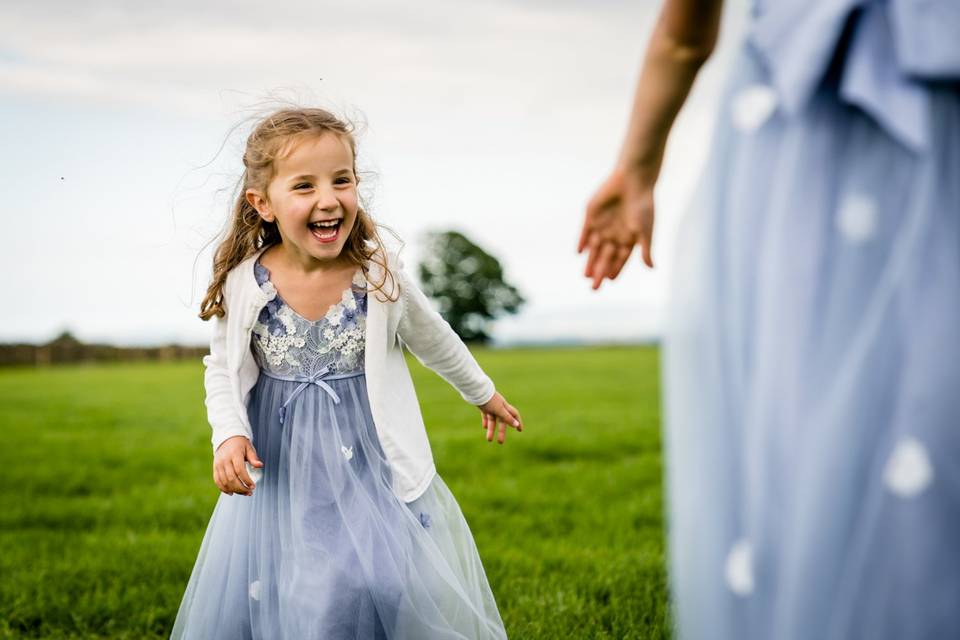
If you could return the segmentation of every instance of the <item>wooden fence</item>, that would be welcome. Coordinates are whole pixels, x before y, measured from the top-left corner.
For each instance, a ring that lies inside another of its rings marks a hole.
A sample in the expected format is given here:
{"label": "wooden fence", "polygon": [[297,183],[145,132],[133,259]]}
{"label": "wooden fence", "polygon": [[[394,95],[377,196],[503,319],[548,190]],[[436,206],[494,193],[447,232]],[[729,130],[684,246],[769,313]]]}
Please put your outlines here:
{"label": "wooden fence", "polygon": [[66,363],[96,362],[143,361],[169,361],[185,359],[200,359],[209,352],[208,346],[187,346],[172,344],[150,347],[123,347],[106,344],[87,344],[81,342],[68,333],[64,333],[46,344],[15,343],[11,344],[0,344],[0,366],[22,365],[33,366],[42,366]]}

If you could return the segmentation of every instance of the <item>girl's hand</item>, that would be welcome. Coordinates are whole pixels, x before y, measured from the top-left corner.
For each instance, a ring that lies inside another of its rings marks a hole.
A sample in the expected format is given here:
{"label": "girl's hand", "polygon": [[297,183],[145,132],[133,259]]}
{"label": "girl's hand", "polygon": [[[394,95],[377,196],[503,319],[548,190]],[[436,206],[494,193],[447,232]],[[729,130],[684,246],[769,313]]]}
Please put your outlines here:
{"label": "girl's hand", "polygon": [[506,436],[506,427],[510,426],[522,432],[522,422],[519,412],[505,400],[503,396],[497,392],[488,402],[478,407],[482,414],[482,426],[486,433],[486,441],[492,441],[499,421],[499,434],[497,439],[498,443],[503,444]]}
{"label": "girl's hand", "polygon": [[637,244],[641,246],[643,261],[652,268],[651,247],[654,220],[653,189],[655,177],[645,178],[647,172],[636,170],[630,171],[617,167],[599,188],[588,203],[577,251],[581,253],[589,247],[585,276],[592,279],[592,289],[597,290],[605,278],[612,280],[618,276]]}
{"label": "girl's hand", "polygon": [[259,468],[263,467],[251,442],[245,436],[234,436],[222,442],[215,452],[213,467],[213,479],[222,492],[231,495],[235,493],[251,496],[254,488],[255,483],[246,470],[245,462],[249,461],[252,466]]}

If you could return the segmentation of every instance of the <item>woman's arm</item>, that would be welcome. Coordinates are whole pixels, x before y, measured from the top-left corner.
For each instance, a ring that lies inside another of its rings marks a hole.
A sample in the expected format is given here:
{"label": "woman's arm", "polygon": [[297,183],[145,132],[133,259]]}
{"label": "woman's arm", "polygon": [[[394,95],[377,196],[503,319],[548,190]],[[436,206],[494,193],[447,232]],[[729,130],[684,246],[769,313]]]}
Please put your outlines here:
{"label": "woman's arm", "polygon": [[615,279],[637,244],[641,244],[643,262],[652,268],[651,247],[654,220],[653,187],[658,177],[669,132],[699,70],[712,53],[718,34],[723,0],[667,0],[662,9],[646,52],[636,89],[626,135],[614,169],[589,202],[577,250],[589,249],[585,275],[593,279],[593,289],[598,288],[604,278]]}

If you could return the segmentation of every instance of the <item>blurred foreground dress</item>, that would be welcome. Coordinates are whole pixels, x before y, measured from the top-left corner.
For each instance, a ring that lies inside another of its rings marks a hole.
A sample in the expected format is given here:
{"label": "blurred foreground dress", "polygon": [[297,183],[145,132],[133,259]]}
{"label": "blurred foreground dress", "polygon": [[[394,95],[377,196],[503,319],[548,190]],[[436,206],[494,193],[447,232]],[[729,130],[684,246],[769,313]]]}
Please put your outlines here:
{"label": "blurred foreground dress", "polygon": [[[221,494],[209,523],[173,629],[172,639],[243,640],[499,639],[507,638],[469,528],[451,492],[437,475],[421,497],[405,505],[391,490],[391,474],[371,416],[364,374],[366,283],[359,270],[352,285],[324,317],[312,322],[296,313],[278,296],[266,304],[253,328],[251,347],[261,373],[250,395],[248,410],[258,454],[265,465],[252,496]],[[253,268],[258,282],[264,288],[270,273],[258,260]]]}
{"label": "blurred foreground dress", "polygon": [[683,638],[790,640],[960,638],[960,84],[960,1],[946,0],[861,2],[838,0],[772,0],[754,7],[751,27],[727,87],[706,172],[680,235],[664,349],[667,475],[670,511],[670,569],[679,636]]}

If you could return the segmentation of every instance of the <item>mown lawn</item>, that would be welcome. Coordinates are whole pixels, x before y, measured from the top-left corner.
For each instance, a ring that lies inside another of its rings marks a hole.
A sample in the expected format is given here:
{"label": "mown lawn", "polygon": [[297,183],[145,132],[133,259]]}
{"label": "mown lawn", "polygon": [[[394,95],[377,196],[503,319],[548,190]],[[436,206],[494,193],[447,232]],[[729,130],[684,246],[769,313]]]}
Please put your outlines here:
{"label": "mown lawn", "polygon": [[[410,362],[440,473],[457,498],[473,531],[511,639],[660,638],[669,636],[664,562],[657,350],[653,348],[602,348],[477,350],[477,357],[511,403],[520,409],[527,427],[522,434],[510,433],[505,446],[485,442],[477,413],[436,375]],[[77,365],[42,369],[0,368],[0,434],[2,442],[0,513],[0,638],[166,638],[169,633],[207,522],[219,494],[210,474],[211,453],[203,403],[202,366],[198,361],[166,364]]]}

